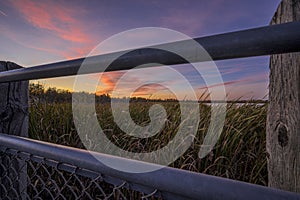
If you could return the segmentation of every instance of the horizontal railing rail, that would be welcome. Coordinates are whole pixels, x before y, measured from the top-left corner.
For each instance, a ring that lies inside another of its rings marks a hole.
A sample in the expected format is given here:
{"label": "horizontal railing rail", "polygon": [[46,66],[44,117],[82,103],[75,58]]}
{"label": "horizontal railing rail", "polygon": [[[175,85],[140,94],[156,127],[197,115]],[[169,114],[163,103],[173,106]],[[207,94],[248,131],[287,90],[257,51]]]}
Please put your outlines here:
{"label": "horizontal railing rail", "polygon": [[[291,22],[288,23],[251,29],[198,38],[193,39],[197,42],[207,51],[213,60],[220,60],[238,58],[257,56],[295,52],[300,51],[300,22]],[[196,62],[207,61],[207,57],[202,57],[196,54],[193,48],[189,45],[187,41],[180,41],[147,47],[139,49],[119,58],[117,62],[113,62],[107,69],[105,65],[108,60],[123,52],[118,52],[90,57],[85,64],[85,70],[81,71],[81,74],[124,70],[128,70],[141,64],[150,63],[159,63],[167,65],[183,64],[188,62],[184,59],[164,51],[157,51],[157,47],[166,47],[174,49],[180,49],[185,52],[190,52],[191,60]],[[26,68],[13,70],[0,73],[0,83],[14,81],[31,80],[35,79],[48,78],[77,75],[79,69],[85,58],[71,60]],[[158,65],[147,64],[145,67],[154,67]]]}
{"label": "horizontal railing rail", "polygon": [[[77,166],[79,168],[90,170],[116,178],[123,180],[127,182],[140,185],[149,188],[159,189],[164,197],[175,198],[222,200],[226,197],[228,199],[243,199],[247,200],[260,199],[270,199],[274,200],[281,199],[300,199],[300,194],[280,190],[228,179],[207,175],[192,172],[168,167],[164,167],[156,171],[145,173],[127,173],[115,170],[98,161],[104,159],[108,162],[120,163],[120,165],[126,166],[130,165],[135,167],[148,168],[158,167],[158,165],[118,157],[79,149],[75,148],[58,145],[10,135],[0,134],[0,138],[1,150],[6,149],[14,149],[17,147],[18,152],[28,152],[36,156],[40,156],[53,161]],[[192,189],[187,189],[187,186],[193,186]]]}

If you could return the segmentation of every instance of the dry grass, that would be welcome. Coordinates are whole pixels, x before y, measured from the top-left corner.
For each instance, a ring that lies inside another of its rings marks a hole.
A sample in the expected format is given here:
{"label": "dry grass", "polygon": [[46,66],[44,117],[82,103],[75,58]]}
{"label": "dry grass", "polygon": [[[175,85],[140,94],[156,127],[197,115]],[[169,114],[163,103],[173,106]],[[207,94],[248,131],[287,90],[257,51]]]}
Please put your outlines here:
{"label": "dry grass", "polygon": [[[265,133],[266,113],[267,105],[249,104],[237,105],[232,103],[227,106],[227,114],[223,131],[214,149],[209,155],[202,159],[198,158],[198,152],[210,122],[210,106],[200,104],[200,122],[197,134],[193,144],[184,154],[169,166],[184,169],[229,178],[262,185],[267,185],[267,169],[266,164]],[[43,103],[31,105],[30,110],[30,137],[35,139],[82,148],[84,147],[75,129],[72,113],[72,106],[70,103],[52,104]],[[169,140],[173,138],[180,123],[180,109],[178,104],[174,102],[159,102],[166,108],[168,119],[162,132],[156,136],[149,139],[142,139],[126,136],[114,122],[109,103],[96,105],[97,115],[101,127],[109,139],[115,144],[124,149],[135,152],[149,152],[160,148],[167,144]],[[130,104],[130,113],[132,118],[137,124],[146,125],[150,120],[148,115],[148,111],[153,102],[136,102]]]}

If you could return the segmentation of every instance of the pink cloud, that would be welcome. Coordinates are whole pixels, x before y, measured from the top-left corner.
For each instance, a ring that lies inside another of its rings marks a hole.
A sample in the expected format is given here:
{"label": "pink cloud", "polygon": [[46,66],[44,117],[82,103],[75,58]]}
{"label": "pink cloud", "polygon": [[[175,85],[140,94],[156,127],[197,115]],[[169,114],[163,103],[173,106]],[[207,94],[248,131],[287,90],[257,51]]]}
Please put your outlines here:
{"label": "pink cloud", "polygon": [[76,16],[74,10],[79,11],[76,9],[70,9],[66,7],[61,6],[60,4],[49,1],[39,1],[24,0],[20,1],[11,1],[14,6],[23,16],[28,22],[37,27],[43,29],[49,30],[58,36],[65,40],[79,43],[83,43],[90,42],[89,36],[84,33],[82,25],[74,18],[71,16]]}
{"label": "pink cloud", "polygon": [[[98,86],[97,91],[96,93],[99,94],[111,94],[111,93],[114,89],[117,82],[123,75],[126,72],[122,71],[117,71],[115,72],[103,73],[100,80],[101,84]],[[96,76],[98,76],[97,74]]]}
{"label": "pink cloud", "polygon": [[220,71],[223,76],[224,75],[232,74],[242,71],[241,67],[234,67],[236,68],[222,69]]}
{"label": "pink cloud", "polygon": [[[11,5],[15,8],[28,23],[37,28],[46,31],[46,34],[50,34],[64,41],[69,43],[68,49],[63,51],[57,50],[50,50],[47,48],[41,48],[41,50],[49,50],[49,52],[59,52],[60,55],[68,59],[72,58],[86,55],[91,49],[93,42],[93,40],[90,34],[86,33],[86,30],[88,30],[78,16],[84,12],[84,10],[76,8],[72,5],[72,9],[67,6],[60,3],[56,3],[52,1],[43,1],[21,0],[11,1]],[[39,48],[33,47],[37,49]]]}
{"label": "pink cloud", "polygon": [[134,93],[133,96],[148,96],[155,93],[164,91],[168,90],[167,88],[159,84],[155,83],[148,83],[150,84],[146,84],[137,89]]}
{"label": "pink cloud", "polygon": [[[169,90],[167,88],[157,83],[152,83],[144,84],[142,85],[131,94],[131,89],[133,81],[134,82],[139,82],[142,80],[135,78],[133,75],[132,79],[128,80],[122,80],[122,84],[119,87],[117,93],[119,93],[119,95],[128,96],[130,95],[135,96],[151,96],[151,94],[155,94],[156,93],[160,95],[164,93]],[[101,84],[98,87],[96,92],[98,95],[103,94],[112,94],[118,81],[126,72],[122,71],[118,71],[116,72],[111,72],[103,73],[100,80]],[[99,75],[93,75],[95,76],[91,78],[98,78]]]}

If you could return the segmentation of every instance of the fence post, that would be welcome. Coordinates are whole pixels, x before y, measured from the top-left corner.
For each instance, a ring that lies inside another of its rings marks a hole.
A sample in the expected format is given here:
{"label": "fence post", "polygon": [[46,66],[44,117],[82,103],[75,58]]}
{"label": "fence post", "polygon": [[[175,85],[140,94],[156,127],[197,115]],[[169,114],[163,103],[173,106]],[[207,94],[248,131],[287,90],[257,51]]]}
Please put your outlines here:
{"label": "fence post", "polygon": [[[269,96],[269,102],[267,122],[267,140],[268,164],[268,172],[269,186],[295,192],[300,192],[300,52],[292,53],[276,55],[272,55],[270,59],[270,73]],[[300,0],[282,0],[270,24],[278,24],[293,21],[300,21]]]}
{"label": "fence post", "polygon": [[[0,83],[0,132],[5,134],[16,135],[26,137],[28,136],[28,81],[18,81],[20,82]],[[1,153],[1,157],[0,178],[0,199],[4,199],[4,196],[9,197],[9,199],[25,199],[26,192],[27,186],[27,166],[24,160],[13,158]],[[4,71],[16,69],[21,68],[21,67],[14,63],[0,61],[0,71]]]}

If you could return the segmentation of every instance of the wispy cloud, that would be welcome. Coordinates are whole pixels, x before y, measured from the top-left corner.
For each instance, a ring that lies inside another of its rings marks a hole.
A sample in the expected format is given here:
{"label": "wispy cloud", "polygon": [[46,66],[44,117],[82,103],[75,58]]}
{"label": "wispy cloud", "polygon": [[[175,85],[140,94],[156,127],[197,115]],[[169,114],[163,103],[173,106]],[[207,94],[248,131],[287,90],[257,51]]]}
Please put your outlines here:
{"label": "wispy cloud", "polygon": [[0,14],[6,17],[7,17],[7,15],[4,11],[0,10]]}
{"label": "wispy cloud", "polygon": [[[100,80],[100,83],[97,89],[97,94],[110,94],[114,93],[114,95],[118,95],[118,97],[127,96],[145,96],[149,97],[153,94],[160,94],[168,93],[168,95],[170,95],[167,88],[163,85],[167,83],[161,83],[159,81],[155,81],[152,83],[144,83],[143,80],[143,74],[141,71],[132,73],[132,74],[121,80],[122,76],[127,72],[125,71],[120,71],[118,72],[113,72],[103,73]],[[137,85],[135,84],[140,85],[135,91],[131,90],[133,89],[133,85]],[[122,81],[119,83],[117,82]],[[98,77],[93,77],[96,78]]]}
{"label": "wispy cloud", "polygon": [[[224,9],[224,4],[227,4],[228,2],[221,0],[216,0],[212,1],[193,1],[193,3],[186,1],[180,2],[175,6],[171,3],[168,5],[169,7],[164,13],[161,19],[162,26],[176,30],[182,32],[191,36],[198,36],[207,33],[207,29],[211,28],[209,24],[215,24],[216,20],[219,16],[216,12],[222,12]],[[227,14],[222,16],[223,21],[231,21]],[[193,7],[189,7],[192,3]],[[240,11],[236,11],[236,13]]]}
{"label": "wispy cloud", "polygon": [[74,6],[70,8],[66,5],[60,2],[48,1],[19,0],[15,1],[11,1],[12,6],[17,10],[18,10],[22,17],[31,25],[43,31],[47,34],[52,35],[65,42],[69,42],[69,46],[67,51],[62,51],[61,56],[68,58],[82,56],[88,53],[91,49],[93,42],[91,35],[89,34],[85,25],[77,16],[85,12],[85,10],[78,8],[75,9]]}
{"label": "wispy cloud", "polygon": [[100,80],[100,84],[97,89],[97,94],[111,94],[111,93],[114,89],[117,82],[123,75],[126,72],[120,71],[115,72],[103,73]]}
{"label": "wispy cloud", "polygon": [[268,78],[268,74],[266,73],[260,73],[251,76],[247,76],[243,78],[235,80],[227,81],[223,82],[225,83],[220,83],[212,85],[197,87],[199,88],[195,89],[200,91],[200,94],[207,91],[210,88],[218,89],[221,86],[225,86],[227,95],[228,95],[228,99],[230,99],[234,100],[242,98],[242,99],[246,99],[259,98],[257,99],[265,98],[267,93]]}
{"label": "wispy cloud", "polygon": [[[60,40],[56,40],[50,39],[44,36],[42,37],[38,37],[34,38],[34,42],[29,41],[31,40],[26,40],[26,36],[24,34],[0,27],[0,30],[1,34],[5,35],[6,37],[7,38],[11,40],[25,48],[28,48],[39,51],[44,52],[50,53],[50,54],[65,58],[66,59],[70,59],[77,56],[81,56],[85,55],[85,52],[74,52],[73,48],[65,47],[67,48],[60,48],[64,46],[60,42]],[[41,63],[36,63],[39,64]]]}
{"label": "wispy cloud", "polygon": [[39,1],[23,0],[21,1],[11,1],[14,6],[18,9],[20,13],[22,13],[25,19],[30,23],[36,27],[48,30],[52,32],[56,35],[65,40],[80,43],[85,43],[90,41],[89,36],[84,33],[82,25],[73,17],[77,14],[73,11],[80,12],[76,9],[71,9],[64,7],[60,4],[49,1]]}
{"label": "wispy cloud", "polygon": [[200,87],[197,89],[204,89],[218,87],[224,85],[224,86],[237,84],[246,83],[256,83],[264,81],[266,81],[268,77],[269,76],[265,73],[260,73],[255,75],[249,76],[236,80],[229,81],[222,83],[220,83],[212,85]]}
{"label": "wispy cloud", "polygon": [[245,79],[246,80],[240,79],[242,80],[229,81],[222,83],[220,83],[212,85],[200,87],[198,88],[201,90],[205,89],[218,87],[223,86],[230,85],[242,82],[244,82],[247,80]]}
{"label": "wispy cloud", "polygon": [[170,9],[161,19],[162,26],[165,27],[180,31],[186,34],[191,35],[197,35],[200,29],[204,27],[204,22],[206,15],[205,13],[200,14],[191,10],[187,11],[188,10],[182,10],[177,8],[175,9]]}
{"label": "wispy cloud", "polygon": [[148,96],[152,94],[154,94],[158,92],[161,92],[168,91],[168,89],[162,85],[161,85],[157,83],[148,83],[150,84],[146,84],[139,88],[134,92],[134,96]]}

